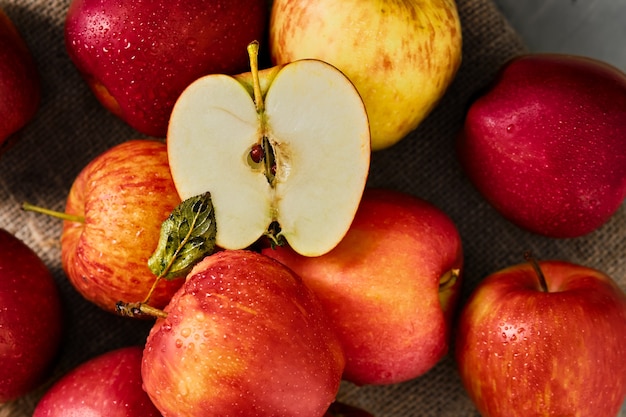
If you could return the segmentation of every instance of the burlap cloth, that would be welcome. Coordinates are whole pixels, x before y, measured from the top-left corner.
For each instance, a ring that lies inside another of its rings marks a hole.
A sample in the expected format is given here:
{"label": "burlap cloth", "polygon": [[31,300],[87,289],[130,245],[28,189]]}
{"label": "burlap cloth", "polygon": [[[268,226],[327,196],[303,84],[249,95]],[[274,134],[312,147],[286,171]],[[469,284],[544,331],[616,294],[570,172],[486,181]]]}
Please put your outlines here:
{"label": "burlap cloth", "polygon": [[[25,201],[63,211],[67,193],[76,175],[92,158],[115,144],[140,136],[101,107],[77,73],[65,51],[62,28],[69,0],[0,0],[0,5],[14,21],[30,46],[38,64],[43,82],[43,98],[37,118],[23,131],[19,142],[0,158],[0,225],[30,245],[46,262],[58,282],[66,309],[66,332],[62,349],[50,382],[81,362],[110,349],[143,342],[150,324],[106,314],[82,299],[68,283],[61,268],[59,242],[61,223],[55,219],[21,211],[20,204]],[[626,290],[626,238],[623,233],[626,217],[624,207],[600,230],[586,237],[570,240],[552,240],[525,233],[501,218],[475,191],[460,171],[453,150],[453,140],[460,127],[470,97],[490,81],[500,65],[507,59],[526,51],[525,46],[490,0],[459,0],[458,4],[463,26],[464,44],[463,64],[454,83],[434,113],[409,137],[390,149],[376,153],[373,158],[370,185],[401,189],[435,203],[456,222],[464,241],[466,265],[463,300],[484,276],[505,266],[523,261],[523,251],[531,249],[538,258],[562,258],[601,269],[615,278]],[[448,355],[434,369],[414,381],[387,387],[357,387],[344,383],[339,396],[341,400],[366,408],[379,417],[427,416],[450,417],[477,416],[477,412],[461,386],[452,357]],[[37,400],[45,389],[46,384],[31,395],[0,407],[0,417],[30,416]]]}

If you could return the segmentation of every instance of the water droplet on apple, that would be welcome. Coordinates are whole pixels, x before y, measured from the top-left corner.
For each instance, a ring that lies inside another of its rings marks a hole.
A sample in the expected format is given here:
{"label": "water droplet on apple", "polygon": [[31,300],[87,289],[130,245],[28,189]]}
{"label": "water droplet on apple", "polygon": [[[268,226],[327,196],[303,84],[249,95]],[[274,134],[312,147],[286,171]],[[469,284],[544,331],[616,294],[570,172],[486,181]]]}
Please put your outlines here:
{"label": "water droplet on apple", "polygon": [[506,128],[507,133],[512,133],[514,131],[515,127],[515,125],[513,124],[509,124]]}
{"label": "water droplet on apple", "polygon": [[183,328],[181,331],[181,336],[183,336],[185,338],[189,337],[191,334],[191,329],[189,328]]}
{"label": "water droplet on apple", "polygon": [[181,348],[183,345],[183,341],[180,339],[176,339],[175,344],[175,345],[177,348]]}

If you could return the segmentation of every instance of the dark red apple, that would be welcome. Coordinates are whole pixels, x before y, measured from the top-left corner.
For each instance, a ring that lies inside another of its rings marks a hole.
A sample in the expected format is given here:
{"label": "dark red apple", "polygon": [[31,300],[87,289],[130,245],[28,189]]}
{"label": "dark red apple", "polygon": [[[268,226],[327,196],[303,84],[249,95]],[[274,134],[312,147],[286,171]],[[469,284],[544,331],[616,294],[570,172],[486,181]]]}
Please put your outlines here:
{"label": "dark red apple", "polygon": [[499,271],[485,278],[474,291],[461,313],[456,341],[456,353],[461,379],[476,407],[484,417],[572,416],[585,417],[616,417],[626,397],[626,295],[612,279],[602,272],[572,263],[560,261],[539,262],[537,270],[527,263],[513,266]]}
{"label": "dark red apple", "polygon": [[505,64],[491,87],[470,106],[458,144],[458,154],[464,170],[477,189],[503,216],[522,228],[543,235],[556,238],[576,237],[590,233],[605,223],[621,205],[626,194],[626,76],[622,71],[605,63],[585,57],[550,54],[531,54],[516,58]]}
{"label": "dark red apple", "polygon": [[203,75],[213,73],[236,74],[245,72],[250,68],[246,48],[251,41],[264,39],[269,10],[266,0],[179,0],[163,1],[109,0],[73,0],[69,5],[65,26],[66,47],[71,58],[101,103],[108,109],[141,133],[165,138],[170,114],[176,99],[191,82]]}
{"label": "dark red apple", "polygon": [[0,153],[4,152],[15,140],[14,134],[22,128],[33,119],[39,107],[41,96],[41,87],[39,75],[36,65],[30,50],[15,25],[4,11],[0,9]]}
{"label": "dark red apple", "polygon": [[85,362],[74,369],[57,381],[44,395],[36,407],[33,417],[66,417],[70,416],[93,417],[156,417],[161,415],[152,403],[142,388],[141,369],[142,347],[131,346],[117,349],[100,355]]}
{"label": "dark red apple", "polygon": [[63,331],[61,301],[53,277],[41,258],[26,244],[4,229],[0,229],[0,403],[21,397],[39,386],[48,375],[59,347]]}

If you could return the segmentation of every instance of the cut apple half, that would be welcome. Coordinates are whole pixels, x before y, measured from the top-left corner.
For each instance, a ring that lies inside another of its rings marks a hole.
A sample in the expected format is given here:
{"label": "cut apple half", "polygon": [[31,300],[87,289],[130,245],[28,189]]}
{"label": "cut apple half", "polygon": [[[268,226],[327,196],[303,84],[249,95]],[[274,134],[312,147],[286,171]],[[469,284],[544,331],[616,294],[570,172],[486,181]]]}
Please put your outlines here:
{"label": "cut apple half", "polygon": [[173,181],[182,200],[207,192],[211,193],[217,229],[216,245],[225,249],[247,248],[264,235],[283,239],[297,252],[306,256],[316,256],[326,253],[336,246],[350,227],[366,184],[371,156],[369,123],[362,99],[351,81],[335,67],[322,61],[307,59],[259,71],[256,59],[258,45],[252,43],[250,49],[251,72],[235,76],[213,74],[202,77],[190,85],[177,100],[171,115],[167,139],[169,160]]}

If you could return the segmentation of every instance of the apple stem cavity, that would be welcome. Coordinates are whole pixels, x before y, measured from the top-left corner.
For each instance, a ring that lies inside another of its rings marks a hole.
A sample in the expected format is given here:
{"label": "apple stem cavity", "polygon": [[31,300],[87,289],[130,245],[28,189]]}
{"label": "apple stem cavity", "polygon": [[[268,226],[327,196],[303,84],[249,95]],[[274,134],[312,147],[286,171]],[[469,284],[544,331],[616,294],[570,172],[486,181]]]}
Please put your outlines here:
{"label": "apple stem cavity", "polygon": [[460,269],[451,269],[441,276],[439,284],[439,292],[444,291],[454,286],[460,274]]}
{"label": "apple stem cavity", "polygon": [[530,251],[525,251],[524,256],[525,260],[530,263],[534,270],[538,278],[540,288],[542,292],[549,292],[547,282],[538,262]]}
{"label": "apple stem cavity", "polygon": [[47,215],[53,217],[63,220],[73,222],[82,223],[86,222],[84,216],[74,215],[66,213],[48,209],[31,204],[27,202],[24,202],[21,207],[23,211],[29,211]]}

